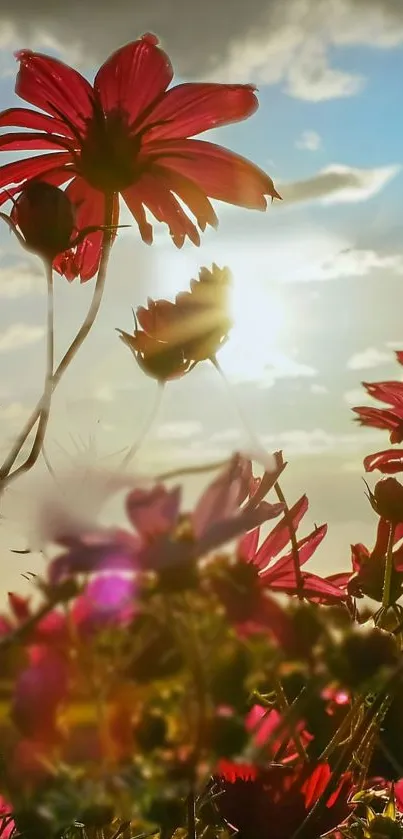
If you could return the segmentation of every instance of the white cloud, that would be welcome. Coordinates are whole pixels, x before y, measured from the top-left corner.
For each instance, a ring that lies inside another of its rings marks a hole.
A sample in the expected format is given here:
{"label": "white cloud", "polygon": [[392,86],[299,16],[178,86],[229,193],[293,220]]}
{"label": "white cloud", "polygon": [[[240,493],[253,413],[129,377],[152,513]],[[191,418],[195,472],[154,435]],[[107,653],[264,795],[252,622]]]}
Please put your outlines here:
{"label": "white cloud", "polygon": [[347,391],[343,394],[343,398],[345,402],[349,405],[353,406],[357,406],[373,402],[373,401],[367,392],[364,388],[356,388]]}
{"label": "white cloud", "polygon": [[270,449],[274,447],[284,449],[285,456],[294,455],[317,455],[326,453],[333,454],[343,454],[347,452],[354,452],[358,449],[364,449],[371,440],[379,440],[378,433],[361,429],[356,433],[347,433],[343,434],[331,433],[323,429],[317,428],[312,430],[295,429],[282,432],[276,435],[265,435],[262,439],[265,445]]}
{"label": "white cloud", "polygon": [[309,389],[311,393],[315,394],[316,395],[324,395],[329,393],[329,389],[325,386],[320,384],[312,383],[314,384],[311,384]]}
{"label": "white cloud", "polygon": [[283,198],[283,207],[291,204],[319,200],[322,204],[349,203],[367,200],[378,192],[401,171],[401,166],[393,165],[370,169],[364,169],[337,164],[331,164],[310,178],[304,180],[276,185]]}
{"label": "white cloud", "polygon": [[27,263],[18,263],[14,265],[0,268],[0,298],[10,299],[17,299],[25,295],[32,294],[39,294],[44,293],[46,285],[43,275],[39,272],[35,271],[32,266]]}
{"label": "white cloud", "polygon": [[329,260],[322,264],[324,273],[328,279],[341,277],[354,276],[363,277],[376,270],[386,270],[398,275],[403,274],[403,254],[399,253],[387,254],[378,253],[374,250],[367,249],[345,248]]}
{"label": "white cloud", "polygon": [[313,151],[317,151],[321,147],[322,141],[320,135],[316,131],[310,130],[306,130],[302,132],[300,137],[296,140],[295,144],[296,148],[303,150]]}
{"label": "white cloud", "polygon": [[351,370],[360,370],[369,369],[388,363],[392,362],[391,354],[388,352],[382,351],[372,347],[366,349],[353,355],[347,362],[347,368]]}
{"label": "white cloud", "polygon": [[197,421],[178,421],[174,422],[165,423],[159,427],[156,433],[156,437],[159,439],[168,440],[176,440],[187,439],[198,435],[203,431],[203,427],[201,423]]}
{"label": "white cloud", "polygon": [[348,73],[341,70],[330,67],[328,63],[325,44],[315,40],[306,42],[294,61],[290,64],[287,75],[286,92],[295,98],[316,102],[336,98],[353,96],[361,90],[365,81],[361,75]]}
{"label": "white cloud", "polygon": [[45,331],[43,327],[30,325],[21,323],[17,323],[10,326],[2,333],[0,333],[0,352],[8,352],[20,349],[35,343],[43,337]]}

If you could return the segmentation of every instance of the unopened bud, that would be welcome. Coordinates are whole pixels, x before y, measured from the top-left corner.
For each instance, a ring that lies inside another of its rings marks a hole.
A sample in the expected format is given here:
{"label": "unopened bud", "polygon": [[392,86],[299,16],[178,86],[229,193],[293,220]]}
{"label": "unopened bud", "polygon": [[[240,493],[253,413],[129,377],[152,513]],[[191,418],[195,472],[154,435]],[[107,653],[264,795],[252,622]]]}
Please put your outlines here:
{"label": "unopened bud", "polygon": [[69,248],[74,227],[74,214],[73,207],[66,193],[59,188],[45,182],[33,181],[24,188],[16,202],[11,215],[12,221],[17,225],[25,240],[27,248],[43,258],[53,261],[57,255],[62,253]]}

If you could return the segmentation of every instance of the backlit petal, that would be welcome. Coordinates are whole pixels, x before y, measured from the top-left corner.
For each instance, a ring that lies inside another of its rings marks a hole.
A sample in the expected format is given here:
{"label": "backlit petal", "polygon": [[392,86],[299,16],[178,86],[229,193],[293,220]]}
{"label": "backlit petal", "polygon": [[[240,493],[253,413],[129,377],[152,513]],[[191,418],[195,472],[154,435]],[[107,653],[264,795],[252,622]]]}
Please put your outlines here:
{"label": "backlit petal", "polygon": [[105,113],[120,109],[126,112],[129,121],[132,125],[138,118],[167,88],[173,77],[173,70],[168,57],[155,43],[155,38],[146,36],[138,40],[128,44],[115,52],[100,68],[95,78],[94,87]]}
{"label": "backlit petal", "polygon": [[146,128],[144,142],[168,139],[176,139],[190,137],[210,129],[242,120],[251,115],[258,107],[258,103],[253,87],[246,85],[230,85],[210,83],[185,83],[172,88],[166,93],[147,117],[141,128]]}
{"label": "backlit petal", "polygon": [[70,128],[76,129],[81,136],[85,133],[86,121],[90,119],[93,112],[93,92],[90,84],[80,73],[57,59],[27,50],[20,50],[17,54],[20,65],[16,83],[16,92],[20,97],[49,114],[57,117]]}
{"label": "backlit petal", "polygon": [[367,456],[364,460],[364,467],[366,472],[378,470],[384,474],[394,474],[403,471],[403,449],[389,449]]}
{"label": "backlit petal", "polygon": [[[21,184],[26,181],[43,175],[50,170],[53,170],[57,168],[66,167],[66,174],[69,170],[72,164],[72,159],[70,154],[65,152],[56,152],[25,159],[6,164],[0,168],[0,188],[9,186],[15,184]],[[0,194],[0,204],[8,200],[9,196],[5,193]],[[66,181],[68,178],[68,173],[66,175]]]}
{"label": "backlit petal", "polygon": [[[257,553],[254,559],[250,558],[259,569],[264,569],[270,562],[290,541],[290,529],[285,517],[283,516],[266,538]],[[289,517],[295,532],[300,522],[308,509],[308,500],[305,494],[289,509]]]}
{"label": "backlit petal", "polygon": [[52,134],[59,134],[73,139],[74,135],[70,128],[61,120],[38,112],[33,110],[22,108],[9,108],[0,113],[0,127],[13,126],[27,129],[40,130]]}
{"label": "backlit petal", "polygon": [[70,149],[73,144],[68,139],[55,135],[47,135],[42,132],[14,132],[6,134],[0,135],[0,151],[16,151],[30,149],[36,150],[51,149],[59,147]]}
{"label": "backlit petal", "polygon": [[146,173],[137,183],[137,191],[142,202],[150,211],[158,221],[164,222],[168,225],[171,237],[178,248],[182,246],[187,235],[194,245],[200,245],[200,236],[193,222],[188,218],[175,197],[164,185],[158,177],[153,177],[152,174]]}
{"label": "backlit petal", "polygon": [[269,176],[262,170],[244,158],[217,145],[204,141],[188,139],[184,140],[171,140],[149,143],[140,154],[139,160],[153,161],[172,171],[183,175],[194,182],[210,197],[247,208],[265,210],[267,205],[266,196],[279,197]]}
{"label": "backlit petal", "polygon": [[134,217],[138,225],[142,240],[147,244],[152,244],[153,238],[153,232],[152,225],[147,220],[143,204],[138,195],[137,184],[123,191],[123,198],[128,208]]}

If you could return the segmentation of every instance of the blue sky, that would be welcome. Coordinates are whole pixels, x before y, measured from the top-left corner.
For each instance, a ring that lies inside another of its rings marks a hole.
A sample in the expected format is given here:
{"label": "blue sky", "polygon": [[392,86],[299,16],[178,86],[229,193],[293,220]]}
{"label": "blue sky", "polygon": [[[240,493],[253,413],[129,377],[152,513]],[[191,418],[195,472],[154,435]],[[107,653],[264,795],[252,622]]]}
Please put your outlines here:
{"label": "blue sky", "polygon": [[[94,446],[84,457],[95,460],[131,444],[141,431],[154,399],[154,383],[144,378],[116,337],[115,328],[131,328],[131,307],[142,304],[148,294],[172,297],[206,263],[228,264],[233,271],[236,327],[221,359],[236,397],[268,450],[282,448],[289,463],[283,482],[291,502],[306,490],[312,503],[306,525],[328,521],[330,534],[318,553],[315,567],[348,568],[350,541],[372,542],[375,522],[364,495],[362,456],[387,446],[386,435],[357,428],[350,407],[365,400],[359,381],[400,377],[392,350],[403,345],[401,307],[403,275],[402,222],[403,115],[401,85],[403,69],[403,9],[391,0],[360,0],[354,4],[335,0],[326,6],[321,0],[306,0],[307,15],[292,19],[290,3],[250,4],[257,25],[244,30],[231,21],[221,50],[217,50],[217,13],[208,1],[198,40],[205,39],[205,56],[195,48],[192,65],[192,31],[181,42],[158,0],[151,0],[133,31],[133,38],[145,30],[157,31],[179,70],[178,80],[200,78],[257,83],[260,110],[247,122],[210,133],[212,139],[249,157],[270,173],[285,199],[263,215],[217,205],[220,229],[206,234],[199,250],[188,244],[178,253],[161,227],[151,249],[141,243],[135,226],[120,235],[114,250],[103,308],[93,333],[55,397],[47,447],[54,466],[61,474],[71,459],[84,460],[76,448]],[[39,394],[43,374],[45,299],[39,264],[20,251],[5,229],[0,229],[0,445],[4,452]],[[145,472],[222,458],[248,441],[220,380],[206,365],[167,389],[160,412],[133,466]],[[21,2],[1,14],[7,23],[0,53],[0,109],[18,104],[13,91],[16,68],[12,50],[29,45],[76,62],[90,79],[98,62],[123,42],[131,19],[125,0],[118,0],[112,25],[101,26],[106,7],[99,6],[101,41],[97,43],[89,23],[73,30],[79,7],[72,3],[69,20],[50,13],[46,3],[30,13]],[[7,493],[2,533],[4,576],[9,587],[21,587],[20,574],[40,558],[17,559],[7,548],[25,546],[26,537],[21,526],[32,490],[46,493],[50,476],[41,466]],[[56,279],[59,353],[65,347],[86,310],[92,289]],[[198,493],[200,478],[188,482],[189,499]],[[1,164],[15,158],[4,155]]]}

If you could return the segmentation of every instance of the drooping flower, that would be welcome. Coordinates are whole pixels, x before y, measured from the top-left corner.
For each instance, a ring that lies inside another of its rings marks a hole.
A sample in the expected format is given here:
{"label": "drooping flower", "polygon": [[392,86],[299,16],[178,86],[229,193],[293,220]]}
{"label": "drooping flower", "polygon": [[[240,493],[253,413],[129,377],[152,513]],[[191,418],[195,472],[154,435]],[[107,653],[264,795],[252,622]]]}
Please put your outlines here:
{"label": "drooping flower", "polygon": [[[394,444],[403,442],[403,382],[397,381],[383,381],[385,382],[367,383],[363,384],[369,395],[385,403],[388,408],[374,408],[370,406],[363,406],[352,408],[357,415],[357,421],[364,426],[388,430],[390,434],[390,442]],[[394,474],[403,470],[403,449],[390,449],[371,454],[364,459],[364,467],[366,471],[378,470],[385,474]],[[403,360],[403,353],[397,351],[396,356],[401,365]]]}
{"label": "drooping flower", "polygon": [[[105,224],[105,195],[113,195],[113,217],[109,223],[116,224],[118,219],[118,197],[120,193],[137,222],[144,242],[152,242],[152,225],[147,221],[145,207],[160,221],[167,223],[174,243],[180,248],[187,236],[198,246],[200,239],[196,226],[182,208],[178,197],[191,212],[201,230],[218,222],[208,197],[245,207],[265,210],[266,196],[279,197],[270,178],[264,172],[242,157],[212,143],[189,138],[215,127],[245,119],[256,110],[258,103],[252,86],[205,83],[182,84],[168,89],[174,75],[168,56],[159,48],[156,36],[148,34],[116,51],[101,67],[96,75],[93,86],[76,71],[56,59],[25,49],[16,53],[20,64],[15,93],[41,111],[13,107],[0,114],[0,127],[15,126],[30,130],[5,134],[0,139],[0,148],[4,150],[49,150],[46,154],[4,165],[0,170],[0,187],[10,188],[0,198],[3,203],[10,193],[15,194],[29,181],[38,177],[58,186],[68,183],[67,194],[77,209],[77,229]],[[93,233],[71,256],[70,265],[64,261],[63,267],[69,279],[79,275],[84,282],[94,275],[100,260],[101,233]]]}
{"label": "drooping flower", "polygon": [[[332,774],[330,767],[325,763],[316,766],[294,767],[274,764],[257,772],[253,767],[244,767],[222,762],[215,777],[217,795],[215,802],[219,815],[231,827],[236,829],[238,839],[291,839],[302,825],[313,805],[325,791]],[[352,783],[349,775],[343,775],[334,793],[330,794],[325,807],[319,815],[304,832],[305,839],[315,839],[341,824],[349,814],[348,798],[352,790]]]}
{"label": "drooping flower", "polygon": [[[136,314],[136,328],[133,336],[120,330],[120,337],[132,351],[144,372],[162,382],[184,375],[200,361],[215,358],[216,354],[225,342],[232,323],[229,312],[229,293],[231,282],[231,274],[227,268],[220,269],[214,263],[211,271],[204,267],[199,271],[199,280],[191,280],[190,291],[182,292],[177,295],[174,302],[163,300],[154,301],[149,298],[147,308],[139,307]],[[143,330],[137,329],[137,320]]]}

